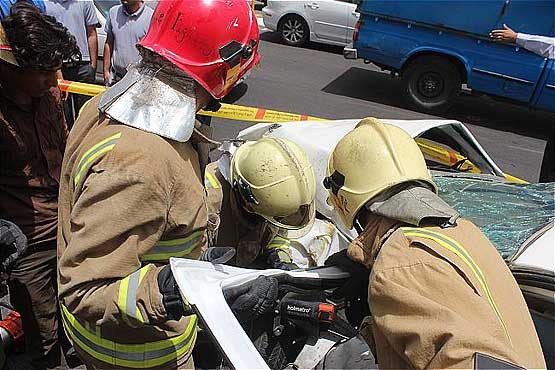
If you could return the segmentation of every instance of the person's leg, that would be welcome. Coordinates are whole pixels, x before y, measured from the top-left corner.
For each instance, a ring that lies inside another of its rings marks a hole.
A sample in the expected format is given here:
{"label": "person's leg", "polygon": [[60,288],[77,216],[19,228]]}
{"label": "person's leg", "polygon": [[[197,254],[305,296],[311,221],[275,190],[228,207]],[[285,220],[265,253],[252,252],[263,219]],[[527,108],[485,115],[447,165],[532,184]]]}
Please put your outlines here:
{"label": "person's leg", "polygon": [[[96,72],[89,63],[81,64],[77,69],[77,75],[75,81],[84,83],[93,84],[96,82]],[[75,115],[78,115],[79,111],[86,101],[92,97],[84,95],[75,94]]]}
{"label": "person's leg", "polygon": [[45,250],[32,251],[17,261],[15,266],[10,275],[9,286],[11,303],[20,314],[22,318],[27,352],[31,357],[34,367],[38,369],[53,368],[61,364],[61,354],[58,339],[58,309],[56,293],[56,249],[47,249]]}

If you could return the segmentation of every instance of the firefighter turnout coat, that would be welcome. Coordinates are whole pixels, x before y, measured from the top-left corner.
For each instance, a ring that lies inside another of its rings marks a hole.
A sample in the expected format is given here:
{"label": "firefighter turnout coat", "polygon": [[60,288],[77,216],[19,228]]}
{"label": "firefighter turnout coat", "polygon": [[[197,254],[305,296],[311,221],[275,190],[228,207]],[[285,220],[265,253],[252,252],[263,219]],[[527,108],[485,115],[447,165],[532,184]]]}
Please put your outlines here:
{"label": "firefighter turnout coat", "polygon": [[352,259],[372,269],[369,282],[369,304],[372,316],[362,330],[376,356],[379,367],[385,369],[414,369],[437,368],[472,369],[479,362],[490,357],[529,369],[537,369],[546,367],[534,325],[521,292],[509,269],[495,248],[476,226],[467,220],[459,219],[456,227],[404,227],[397,222],[383,217],[372,216],[364,232],[349,246],[348,253]]}
{"label": "firefighter turnout coat", "polygon": [[157,282],[158,273],[171,256],[197,259],[205,242],[207,211],[198,154],[191,142],[181,143],[123,125],[100,114],[97,108],[100,97],[96,97],[85,106],[69,136],[62,170],[58,239],[59,291],[64,327],[79,354],[87,364],[100,369],[163,369],[190,368],[192,364],[191,353],[196,339],[197,319],[193,314],[178,321],[168,321]]}

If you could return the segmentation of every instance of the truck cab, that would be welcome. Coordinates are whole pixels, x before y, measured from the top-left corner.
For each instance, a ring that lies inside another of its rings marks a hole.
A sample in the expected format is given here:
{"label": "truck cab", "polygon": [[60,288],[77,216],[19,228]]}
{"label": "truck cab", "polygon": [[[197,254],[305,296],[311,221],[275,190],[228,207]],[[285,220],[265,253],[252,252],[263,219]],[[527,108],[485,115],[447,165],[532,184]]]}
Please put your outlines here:
{"label": "truck cab", "polygon": [[555,33],[554,16],[555,4],[554,0],[494,0],[486,1],[466,0],[417,0],[405,1],[383,0],[363,0],[357,5],[360,18],[351,44],[344,49],[344,56],[348,59],[361,58],[400,75],[405,83],[406,96],[411,104],[423,110],[440,112],[448,109],[464,83],[473,92],[487,94],[538,109],[555,111],[555,60],[540,56],[514,44],[502,44],[494,42],[489,38],[490,30],[502,28],[505,23],[518,32],[553,37]]}

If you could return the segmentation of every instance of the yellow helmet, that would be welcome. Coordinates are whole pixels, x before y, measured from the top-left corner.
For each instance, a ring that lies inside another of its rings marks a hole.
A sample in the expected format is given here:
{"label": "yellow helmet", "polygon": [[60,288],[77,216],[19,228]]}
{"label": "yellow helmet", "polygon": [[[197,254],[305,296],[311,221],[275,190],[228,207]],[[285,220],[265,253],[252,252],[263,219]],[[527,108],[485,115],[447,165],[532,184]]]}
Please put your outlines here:
{"label": "yellow helmet", "polygon": [[247,211],[260,215],[273,225],[286,230],[299,230],[312,223],[315,216],[315,178],[312,165],[301,148],[289,140],[277,138],[264,138],[254,142],[248,142],[240,146],[233,156],[231,166],[231,182],[243,201],[243,206]]}
{"label": "yellow helmet", "polygon": [[360,121],[357,126],[339,141],[330,156],[328,163],[327,176],[324,180],[324,185],[329,191],[329,202],[341,216],[342,220],[348,228],[352,228],[354,220],[361,208],[369,201],[381,193],[401,183],[417,181],[428,184],[437,194],[437,189],[428,170],[423,156],[416,142],[403,130],[399,127],[383,123],[379,120],[374,118],[367,118]]}

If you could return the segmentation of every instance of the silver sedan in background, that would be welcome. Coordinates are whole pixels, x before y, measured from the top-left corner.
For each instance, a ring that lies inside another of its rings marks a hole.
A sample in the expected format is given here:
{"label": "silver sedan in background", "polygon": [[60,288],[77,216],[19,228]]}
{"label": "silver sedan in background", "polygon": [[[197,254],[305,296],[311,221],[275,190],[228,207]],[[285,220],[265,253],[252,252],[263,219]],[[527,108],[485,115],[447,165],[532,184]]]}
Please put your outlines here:
{"label": "silver sedan in background", "polygon": [[310,41],[342,46],[346,45],[351,42],[354,30],[359,14],[356,10],[357,0],[309,0],[305,1],[295,0],[268,0],[267,6],[262,9],[264,25],[270,30],[279,32],[284,42],[293,46],[301,46]]}

